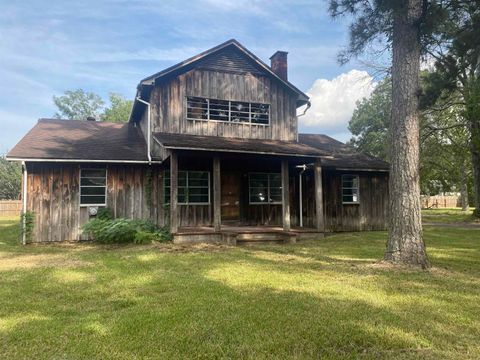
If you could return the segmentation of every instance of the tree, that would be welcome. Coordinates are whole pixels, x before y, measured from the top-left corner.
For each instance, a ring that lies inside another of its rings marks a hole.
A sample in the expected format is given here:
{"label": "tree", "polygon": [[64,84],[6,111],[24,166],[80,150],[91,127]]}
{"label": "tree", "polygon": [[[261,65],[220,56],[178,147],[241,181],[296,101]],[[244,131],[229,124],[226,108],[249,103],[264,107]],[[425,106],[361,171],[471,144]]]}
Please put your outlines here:
{"label": "tree", "polygon": [[333,17],[348,15],[353,16],[353,22],[350,27],[350,40],[348,48],[339,57],[343,63],[353,56],[359,56],[375,40],[385,40],[392,51],[392,97],[390,149],[389,208],[389,234],[385,256],[385,260],[419,266],[424,268],[429,266],[422,233],[419,170],[419,89],[420,58],[422,51],[422,42],[426,34],[430,34],[435,26],[431,14],[438,10],[426,0],[379,0],[375,1],[353,0],[330,0],[330,12]]}
{"label": "tree", "polygon": [[[468,132],[462,119],[459,106],[453,106],[443,109],[446,105],[453,103],[457,100],[449,98],[444,101],[440,101],[431,108],[427,109],[420,114],[420,185],[422,194],[435,195],[443,192],[460,191],[463,210],[468,209],[468,191],[471,178],[471,166],[468,151]],[[349,130],[354,134],[349,143],[359,150],[387,161],[389,160],[389,133],[391,112],[391,78],[387,77],[380,82],[369,98],[359,101],[349,123]],[[421,79],[428,79],[428,73],[423,71]]]}
{"label": "tree", "polygon": [[436,39],[435,44],[436,46],[429,50],[429,54],[435,59],[435,72],[429,78],[430,83],[426,90],[425,100],[432,102],[453,95],[458,100],[450,105],[462,106],[462,115],[468,126],[470,138],[470,150],[472,161],[474,185],[474,197],[475,215],[480,218],[480,0],[450,0],[449,17],[443,26],[442,36]]}
{"label": "tree", "polygon": [[102,119],[103,121],[112,122],[127,122],[129,118],[134,101],[125,99],[122,95],[115,93],[110,93],[109,98],[111,106],[105,109]]}
{"label": "tree", "polygon": [[73,90],[65,91],[64,95],[58,97],[53,95],[53,100],[59,111],[54,116],[57,118],[76,119],[80,120],[89,117],[98,117],[103,106],[104,106],[104,102],[100,96],[91,92],[86,92],[82,89]]}
{"label": "tree", "polygon": [[360,151],[387,161],[389,160],[389,153],[388,135],[390,126],[391,110],[391,78],[387,77],[381,81],[373,91],[370,97],[357,102],[356,107],[349,122],[348,127],[353,136],[349,143]]}
{"label": "tree", "polygon": [[18,199],[20,194],[21,188],[21,166],[16,162],[10,162],[6,160],[4,156],[0,156],[0,199],[9,200],[13,200]]}

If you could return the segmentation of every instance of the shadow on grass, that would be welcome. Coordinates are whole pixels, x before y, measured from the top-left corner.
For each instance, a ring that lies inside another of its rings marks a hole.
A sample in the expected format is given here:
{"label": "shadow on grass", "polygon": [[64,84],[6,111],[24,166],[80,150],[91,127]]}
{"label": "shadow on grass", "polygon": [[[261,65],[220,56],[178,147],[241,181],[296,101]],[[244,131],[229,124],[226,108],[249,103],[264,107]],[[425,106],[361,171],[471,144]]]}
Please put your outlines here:
{"label": "shadow on grass", "polygon": [[338,251],[329,247],[330,257],[320,254],[327,248],[308,243],[289,247],[290,253],[283,247],[232,249],[221,252],[162,253],[151,248],[124,247],[115,250],[93,249],[69,255],[88,261],[91,265],[66,268],[47,267],[32,271],[24,270],[0,272],[0,343],[5,344],[0,351],[6,358],[21,357],[51,358],[60,355],[69,358],[188,358],[192,357],[251,358],[281,357],[320,358],[388,358],[402,356],[406,358],[433,358],[459,356],[476,351],[478,289],[465,289],[461,301],[457,301],[461,284],[451,279],[438,279],[428,273],[402,274],[386,271],[371,271],[362,267],[354,269],[344,260],[332,256],[361,257],[357,251]]}

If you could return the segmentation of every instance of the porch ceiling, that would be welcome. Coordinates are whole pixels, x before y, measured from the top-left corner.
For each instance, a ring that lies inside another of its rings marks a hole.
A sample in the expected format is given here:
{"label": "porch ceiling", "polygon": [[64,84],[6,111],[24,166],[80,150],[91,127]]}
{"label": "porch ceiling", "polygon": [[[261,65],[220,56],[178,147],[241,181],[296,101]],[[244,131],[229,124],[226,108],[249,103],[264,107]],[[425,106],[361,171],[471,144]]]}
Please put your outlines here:
{"label": "porch ceiling", "polygon": [[229,138],[213,136],[205,136],[181,134],[165,133],[158,132],[153,135],[155,140],[163,147],[169,149],[207,151],[226,152],[249,153],[288,156],[316,157],[329,156],[327,152],[315,148],[295,141],[286,141],[258,139]]}

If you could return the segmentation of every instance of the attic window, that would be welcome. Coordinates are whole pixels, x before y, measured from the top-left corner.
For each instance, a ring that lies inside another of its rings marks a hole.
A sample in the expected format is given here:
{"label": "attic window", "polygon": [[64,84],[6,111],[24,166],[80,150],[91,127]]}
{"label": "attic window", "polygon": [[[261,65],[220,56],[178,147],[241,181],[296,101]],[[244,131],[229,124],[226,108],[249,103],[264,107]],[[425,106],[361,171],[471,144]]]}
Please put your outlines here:
{"label": "attic window", "polygon": [[265,125],[269,125],[270,104],[224,100],[195,97],[187,97],[187,118],[191,120],[206,120],[227,122],[240,123],[247,123]]}

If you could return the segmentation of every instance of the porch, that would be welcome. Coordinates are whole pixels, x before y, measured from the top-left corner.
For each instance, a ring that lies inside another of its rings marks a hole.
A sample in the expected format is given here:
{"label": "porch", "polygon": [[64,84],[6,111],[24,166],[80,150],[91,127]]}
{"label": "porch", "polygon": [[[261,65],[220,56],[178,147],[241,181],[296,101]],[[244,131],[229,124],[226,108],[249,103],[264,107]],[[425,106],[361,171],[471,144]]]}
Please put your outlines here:
{"label": "porch", "polygon": [[250,244],[259,243],[296,243],[297,240],[323,237],[324,233],[312,228],[292,227],[289,231],[285,231],[282,226],[239,226],[223,225],[220,230],[215,230],[215,228],[206,226],[198,227],[181,227],[174,235],[174,243],[220,242],[232,245]]}
{"label": "porch", "polygon": [[176,243],[192,242],[219,241],[233,244],[262,241],[293,242],[300,238],[310,237],[324,233],[322,175],[319,160],[310,157],[276,156],[261,154],[233,154],[214,152],[171,151],[167,164],[164,180],[165,203],[168,207],[170,227]]}

